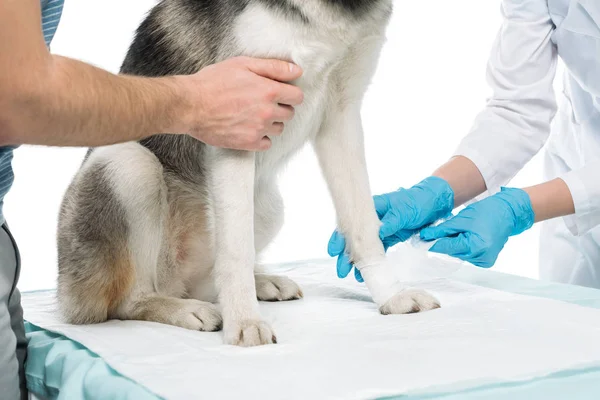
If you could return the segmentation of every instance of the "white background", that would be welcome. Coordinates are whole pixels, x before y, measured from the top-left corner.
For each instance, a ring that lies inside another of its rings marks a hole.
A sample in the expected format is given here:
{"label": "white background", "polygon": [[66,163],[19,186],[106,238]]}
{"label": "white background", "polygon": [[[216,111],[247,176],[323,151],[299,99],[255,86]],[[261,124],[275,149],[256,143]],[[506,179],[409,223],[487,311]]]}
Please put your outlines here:
{"label": "white background", "polygon": [[[469,130],[475,116],[484,106],[490,91],[485,80],[485,68],[490,49],[501,22],[500,1],[463,0],[459,2],[438,0],[434,1],[398,1],[388,32],[388,41],[363,108],[368,163],[373,193],[381,193],[412,185],[431,174],[436,167],[447,160],[460,140]],[[6,200],[5,213],[20,246],[23,264],[20,286],[22,291],[54,287],[56,278],[55,232],[59,205],[63,194],[85,153],[85,149],[69,149],[22,147],[16,152],[14,164],[17,182]],[[67,0],[62,20],[52,46],[53,53],[79,59],[117,73],[135,29],[155,0],[105,0],[101,2],[88,0]],[[333,208],[312,151],[306,148],[288,167],[281,180],[282,193],[286,204],[286,222],[282,231],[265,256],[265,262],[280,262],[327,257],[326,245],[335,223]],[[509,241],[496,266],[496,270],[537,278],[538,228]],[[510,184],[517,186],[536,184],[541,181],[541,153]]]}

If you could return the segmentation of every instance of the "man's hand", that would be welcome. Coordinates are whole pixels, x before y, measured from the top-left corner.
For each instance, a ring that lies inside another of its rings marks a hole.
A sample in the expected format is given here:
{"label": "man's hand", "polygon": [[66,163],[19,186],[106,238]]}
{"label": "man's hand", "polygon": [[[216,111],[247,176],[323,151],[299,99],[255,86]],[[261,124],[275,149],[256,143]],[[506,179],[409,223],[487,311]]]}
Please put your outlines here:
{"label": "man's hand", "polygon": [[284,129],[284,124],[294,117],[294,107],[302,103],[304,94],[299,88],[288,83],[299,78],[302,74],[302,69],[294,64],[282,61],[237,57],[205,68],[195,75],[180,77],[180,82],[187,90],[188,96],[187,127],[185,132],[210,145],[244,150],[266,150],[272,145],[269,136],[280,136]]}
{"label": "man's hand", "polygon": [[188,134],[208,144],[245,150],[263,150],[270,147],[270,136],[281,135],[285,124],[295,115],[293,107],[303,102],[302,90],[288,83],[300,77],[302,73],[300,68],[284,61],[255,59],[240,57],[209,66],[193,75],[150,77],[114,74],[82,62],[64,57],[51,55],[45,45],[40,19],[40,0],[0,1],[0,41],[3,47],[0,53],[0,146],[27,144],[38,145],[95,147],[142,139],[155,134]]}

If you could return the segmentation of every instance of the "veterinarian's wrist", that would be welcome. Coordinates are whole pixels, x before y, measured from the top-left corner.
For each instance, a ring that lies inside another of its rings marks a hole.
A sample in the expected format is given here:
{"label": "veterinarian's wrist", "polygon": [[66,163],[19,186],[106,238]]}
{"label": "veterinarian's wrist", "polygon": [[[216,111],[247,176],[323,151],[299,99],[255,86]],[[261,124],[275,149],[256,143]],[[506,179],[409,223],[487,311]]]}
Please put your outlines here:
{"label": "veterinarian's wrist", "polygon": [[463,156],[455,156],[435,171],[433,175],[445,180],[450,186],[454,193],[454,208],[458,207],[486,191],[486,184],[483,176],[475,164],[469,159]]}
{"label": "veterinarian's wrist", "polygon": [[563,179],[557,178],[554,180],[538,185],[522,189],[528,194],[531,201],[531,206],[535,214],[535,222],[539,222],[559,217],[571,215],[575,213],[574,200],[569,188]]}

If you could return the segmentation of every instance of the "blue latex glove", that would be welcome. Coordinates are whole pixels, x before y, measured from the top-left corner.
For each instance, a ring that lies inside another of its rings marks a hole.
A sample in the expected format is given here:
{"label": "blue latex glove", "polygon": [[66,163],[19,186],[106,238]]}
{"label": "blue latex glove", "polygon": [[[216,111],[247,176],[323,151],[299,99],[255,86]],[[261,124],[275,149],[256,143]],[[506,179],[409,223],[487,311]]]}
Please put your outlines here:
{"label": "blue latex glove", "polygon": [[[374,196],[374,201],[377,214],[381,220],[380,237],[384,245],[385,250],[400,242],[404,242],[421,229],[441,218],[447,217],[452,211],[454,204],[454,192],[446,181],[437,177],[430,177],[409,189],[403,189],[387,194]],[[353,268],[345,251],[346,245],[345,237],[336,230],[331,236],[328,246],[328,252],[330,256],[337,257],[337,273],[339,278],[345,278]],[[364,281],[359,271],[355,268],[355,278],[360,282]]]}
{"label": "blue latex glove", "polygon": [[535,217],[529,196],[526,192],[520,189],[502,188],[501,192],[468,206],[454,217],[436,227],[427,228],[422,230],[420,235],[423,240],[428,241],[439,239],[429,251],[449,255],[463,260],[480,267],[489,268],[494,265],[500,252],[510,237],[517,235],[532,227]]}

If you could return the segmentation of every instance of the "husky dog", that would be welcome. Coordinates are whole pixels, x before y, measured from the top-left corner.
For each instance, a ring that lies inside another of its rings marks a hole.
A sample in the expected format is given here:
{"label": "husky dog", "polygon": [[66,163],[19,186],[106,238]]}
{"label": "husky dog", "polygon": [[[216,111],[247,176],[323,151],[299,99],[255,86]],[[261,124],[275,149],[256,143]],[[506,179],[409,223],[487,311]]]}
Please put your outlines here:
{"label": "husky dog", "polygon": [[[98,323],[111,319],[151,321],[201,331],[224,330],[224,343],[245,346],[276,343],[272,328],[260,315],[258,301],[289,301],[303,297],[300,287],[288,278],[261,274],[255,267],[256,256],[273,240],[283,224],[283,206],[276,182],[277,171],[307,142],[312,142],[337,211],[339,231],[346,236],[350,257],[357,266],[382,268],[364,276],[373,297],[385,282],[385,251],[378,235],[380,224],[371,196],[364,153],[360,110],[363,96],[375,70],[392,10],[392,0],[163,0],[154,7],[139,28],[120,71],[125,74],[147,76],[191,74],[211,64],[239,55],[290,60],[303,68],[304,75],[293,83],[303,89],[305,99],[282,136],[273,138],[271,150],[258,153],[214,148],[185,135],[156,135],[145,140],[91,149],[68,189],[61,206],[58,231],[59,272],[58,298],[62,314],[72,324]],[[424,311],[439,307],[438,301],[424,291],[401,288],[376,302],[384,315]]]}

